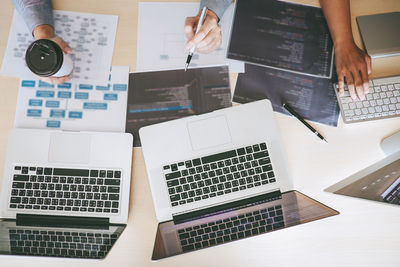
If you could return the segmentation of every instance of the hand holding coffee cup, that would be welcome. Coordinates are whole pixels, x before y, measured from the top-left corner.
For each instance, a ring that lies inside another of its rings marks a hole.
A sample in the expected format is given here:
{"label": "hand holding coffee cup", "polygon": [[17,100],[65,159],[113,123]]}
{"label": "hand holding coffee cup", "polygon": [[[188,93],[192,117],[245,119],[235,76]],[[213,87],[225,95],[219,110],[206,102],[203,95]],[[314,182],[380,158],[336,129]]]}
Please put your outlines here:
{"label": "hand holding coffee cup", "polygon": [[55,84],[61,84],[69,80],[73,67],[73,63],[70,54],[72,50],[66,42],[61,38],[55,35],[54,30],[51,25],[40,25],[35,28],[33,34],[36,40],[28,47],[25,58],[27,64],[31,71],[40,77],[42,81]]}

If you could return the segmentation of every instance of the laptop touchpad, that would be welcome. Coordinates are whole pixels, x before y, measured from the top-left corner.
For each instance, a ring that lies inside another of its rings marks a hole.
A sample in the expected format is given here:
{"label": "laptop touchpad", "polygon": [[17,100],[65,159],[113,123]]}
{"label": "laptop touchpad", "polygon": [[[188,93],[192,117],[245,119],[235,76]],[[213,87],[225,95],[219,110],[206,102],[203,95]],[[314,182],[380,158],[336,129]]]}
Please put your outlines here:
{"label": "laptop touchpad", "polygon": [[226,117],[224,116],[219,116],[215,117],[192,122],[188,123],[188,129],[190,137],[193,150],[197,150],[214,147],[219,145],[226,144],[231,142],[231,136],[227,122]]}
{"label": "laptop touchpad", "polygon": [[59,133],[52,133],[50,138],[49,155],[49,162],[62,163],[88,164],[90,159],[91,139],[91,135],[87,134]]}

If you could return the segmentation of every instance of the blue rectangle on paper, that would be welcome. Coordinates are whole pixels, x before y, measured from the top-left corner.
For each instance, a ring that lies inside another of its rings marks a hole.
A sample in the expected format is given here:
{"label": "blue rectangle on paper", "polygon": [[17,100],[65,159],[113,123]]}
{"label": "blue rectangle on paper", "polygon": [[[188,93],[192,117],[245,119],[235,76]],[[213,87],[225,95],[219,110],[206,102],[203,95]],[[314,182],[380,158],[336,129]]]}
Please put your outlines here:
{"label": "blue rectangle on paper", "polygon": [[39,81],[39,88],[42,87],[50,88],[54,88],[54,86],[55,85],[51,84],[41,81]]}
{"label": "blue rectangle on paper", "polygon": [[127,85],[125,84],[114,84],[113,86],[113,90],[116,91],[126,91],[127,89]]}
{"label": "blue rectangle on paper", "polygon": [[75,95],[75,99],[88,99],[89,94],[85,92],[76,92]]}
{"label": "blue rectangle on paper", "polygon": [[59,91],[58,94],[58,98],[71,98],[72,93],[68,91]]}
{"label": "blue rectangle on paper", "polygon": [[50,117],[63,118],[65,117],[65,110],[51,110],[50,113]]}
{"label": "blue rectangle on paper", "polygon": [[104,100],[118,100],[118,94],[104,94]]}
{"label": "blue rectangle on paper", "polygon": [[85,84],[79,84],[79,89],[84,90],[92,90],[93,89],[93,85]]}
{"label": "blue rectangle on paper", "polygon": [[46,127],[51,128],[60,128],[61,124],[61,121],[48,120],[46,123]]}
{"label": "blue rectangle on paper", "polygon": [[58,88],[65,89],[70,89],[71,87],[71,83],[64,83],[59,85],[58,84]]}
{"label": "blue rectangle on paper", "polygon": [[69,118],[83,119],[82,118],[83,114],[81,113],[83,112],[71,111],[69,113]]}
{"label": "blue rectangle on paper", "polygon": [[42,111],[43,110],[37,109],[28,109],[27,112],[27,116],[30,117],[41,117]]}
{"label": "blue rectangle on paper", "polygon": [[91,102],[87,102],[83,104],[83,108],[86,109],[99,109],[103,110],[107,109],[107,103],[101,103]]}
{"label": "blue rectangle on paper", "polygon": [[43,101],[39,99],[30,99],[29,102],[29,106],[42,106],[42,103]]}
{"label": "blue rectangle on paper", "polygon": [[110,90],[110,85],[106,86],[96,86],[96,90]]}
{"label": "blue rectangle on paper", "polygon": [[60,102],[58,101],[47,100],[45,105],[47,106],[45,107],[52,108],[59,108],[60,104]]}
{"label": "blue rectangle on paper", "polygon": [[35,87],[35,83],[36,84],[34,80],[22,80],[21,85],[23,87]]}
{"label": "blue rectangle on paper", "polygon": [[129,110],[128,113],[134,113],[149,112],[162,111],[175,110],[192,109],[192,105],[188,105],[190,106],[184,106],[166,107],[159,108],[143,109]]}
{"label": "blue rectangle on paper", "polygon": [[50,98],[54,97],[55,92],[53,91],[43,90],[39,90],[37,91],[36,92],[36,97],[46,97]]}

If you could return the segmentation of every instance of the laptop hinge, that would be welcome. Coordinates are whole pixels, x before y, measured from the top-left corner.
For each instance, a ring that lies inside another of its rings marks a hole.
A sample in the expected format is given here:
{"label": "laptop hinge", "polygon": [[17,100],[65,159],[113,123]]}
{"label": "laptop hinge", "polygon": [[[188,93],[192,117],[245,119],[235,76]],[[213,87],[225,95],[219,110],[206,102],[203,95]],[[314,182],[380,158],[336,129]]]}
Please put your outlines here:
{"label": "laptop hinge", "polygon": [[263,203],[272,201],[283,198],[282,197],[280,190],[278,190],[264,194],[259,195],[244,199],[242,199],[219,205],[193,211],[173,215],[173,220],[175,224],[178,224],[186,222],[215,215],[233,210],[236,210]]}
{"label": "laptop hinge", "polygon": [[44,226],[80,228],[90,228],[97,229],[102,228],[100,229],[108,228],[109,224],[109,218],[91,217],[84,217],[48,215],[21,214],[17,214],[16,221],[17,225],[32,226]]}

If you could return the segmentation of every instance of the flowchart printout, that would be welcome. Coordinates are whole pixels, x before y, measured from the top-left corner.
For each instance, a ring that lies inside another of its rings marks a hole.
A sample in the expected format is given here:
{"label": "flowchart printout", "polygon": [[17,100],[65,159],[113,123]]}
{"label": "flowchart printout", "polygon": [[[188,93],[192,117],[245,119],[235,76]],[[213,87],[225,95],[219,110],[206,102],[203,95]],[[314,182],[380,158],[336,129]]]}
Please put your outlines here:
{"label": "flowchart printout", "polygon": [[[71,78],[82,82],[95,80],[101,82],[107,82],[112,60],[118,17],[113,15],[104,15],[76,12],[53,10],[56,34],[64,39],[72,49],[72,56],[74,67]],[[11,76],[24,78],[35,77],[27,67],[25,61],[25,54],[28,47],[34,40],[23,19],[15,9],[13,18],[6,51],[3,62],[0,74],[7,76]]]}
{"label": "flowchart printout", "polygon": [[[142,71],[164,69],[184,68],[188,52],[184,50],[184,46],[187,40],[184,31],[184,25],[186,17],[198,15],[199,9],[199,3],[176,3],[154,2],[139,2],[138,29],[137,58],[136,71]],[[218,49],[208,54],[202,54],[195,52],[191,61],[190,67],[224,64],[229,64],[230,72],[243,72],[244,68],[244,62],[226,59],[227,48],[233,16],[234,4],[232,4],[225,12],[220,22],[222,34],[222,44]]]}
{"label": "flowchart printout", "polygon": [[317,77],[328,78],[332,78],[333,60],[333,43],[330,36],[329,29],[321,8],[279,1],[245,0],[237,0],[232,31],[231,38],[228,50],[228,58],[247,62]]}
{"label": "flowchart printout", "polygon": [[305,119],[332,126],[337,126],[340,111],[335,94],[332,81],[329,79],[315,77],[269,68],[249,64],[245,64],[245,73],[239,73],[234,94],[233,101],[239,103],[246,103],[267,98],[271,101],[274,111],[288,115],[289,113],[283,108],[282,104],[287,103],[291,106]]}
{"label": "flowchart printout", "polygon": [[141,127],[184,117],[197,114],[201,114],[232,106],[229,78],[229,71],[227,66],[214,66],[216,67],[196,68],[192,68],[185,72],[184,69],[146,72],[129,73],[129,84],[128,103],[126,121],[126,132],[134,134],[134,146],[141,146],[138,132]]}
{"label": "flowchart printout", "polygon": [[121,132],[125,131],[126,110],[129,70],[129,66],[113,66],[109,74],[109,81],[105,83],[95,82],[82,83],[73,81],[58,85],[45,83],[38,79],[22,79],[20,83],[15,122],[15,128],[47,128],[80,131],[100,131]]}

